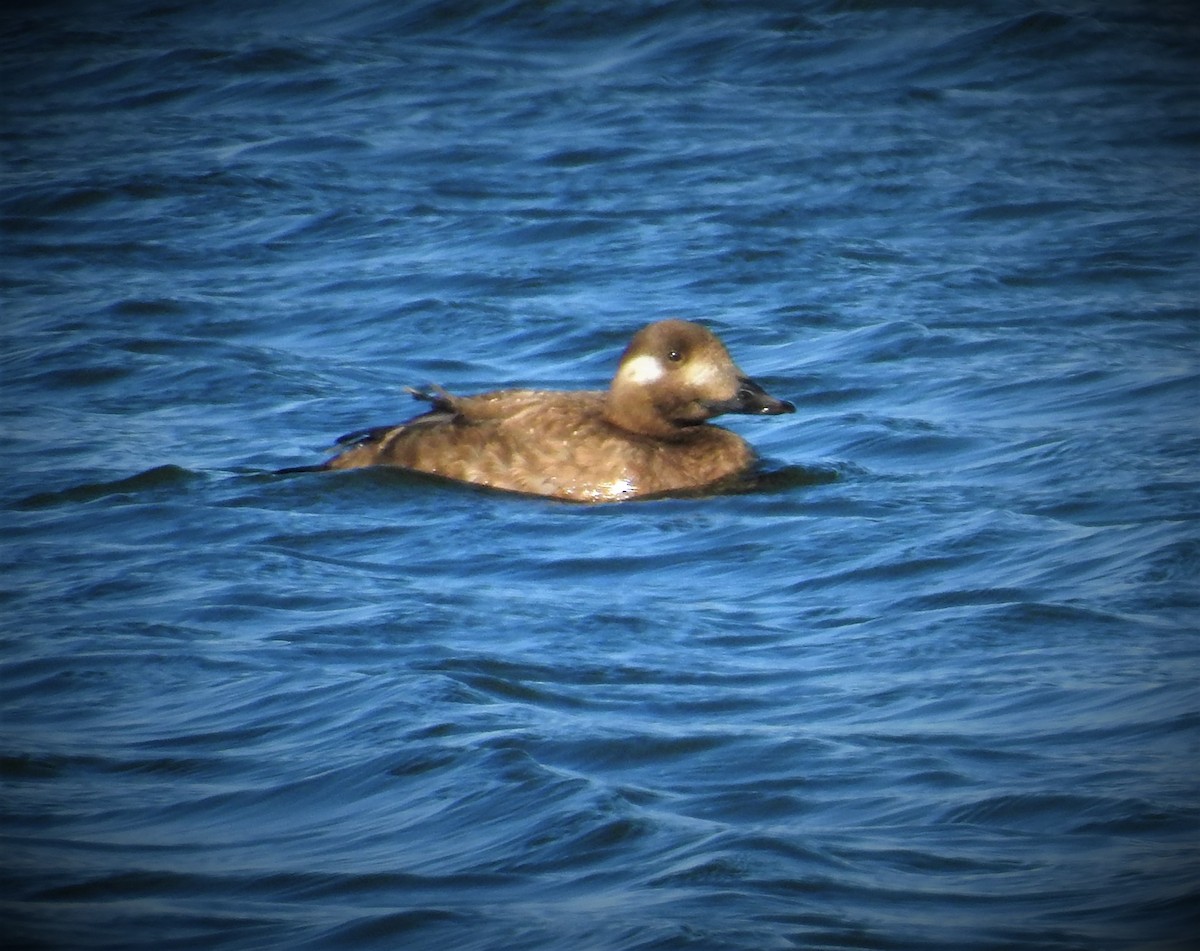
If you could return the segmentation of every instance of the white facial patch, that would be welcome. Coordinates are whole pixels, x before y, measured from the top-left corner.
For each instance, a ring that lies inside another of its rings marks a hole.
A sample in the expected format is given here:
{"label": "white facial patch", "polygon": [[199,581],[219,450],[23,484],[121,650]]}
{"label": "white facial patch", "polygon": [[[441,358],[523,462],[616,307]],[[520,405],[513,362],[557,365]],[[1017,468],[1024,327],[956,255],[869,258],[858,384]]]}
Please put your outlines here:
{"label": "white facial patch", "polygon": [[648,384],[656,381],[664,375],[664,369],[660,361],[654,356],[647,354],[643,354],[633,358],[624,364],[620,371],[623,378],[630,383],[639,384]]}
{"label": "white facial patch", "polygon": [[685,369],[683,374],[688,383],[698,389],[704,389],[721,383],[723,375],[720,368],[708,360],[696,360],[689,363]]}

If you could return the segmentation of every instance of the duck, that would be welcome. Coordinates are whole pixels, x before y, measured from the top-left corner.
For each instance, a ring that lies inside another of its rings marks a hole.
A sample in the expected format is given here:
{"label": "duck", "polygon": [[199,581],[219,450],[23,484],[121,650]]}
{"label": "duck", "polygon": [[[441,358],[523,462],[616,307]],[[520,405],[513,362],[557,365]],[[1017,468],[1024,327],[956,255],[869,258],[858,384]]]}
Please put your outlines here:
{"label": "duck", "polygon": [[736,365],[718,336],[701,324],[679,319],[666,319],[647,324],[635,334],[621,356],[607,390],[504,389],[461,397],[437,387],[407,388],[414,397],[430,404],[428,410],[406,422],[357,430],[338,438],[332,457],[320,464],[279,471],[330,471],[389,466],[501,491],[582,503],[602,503],[671,495],[717,492],[747,477],[758,458],[744,438],[709,421],[724,414],[777,415],[796,412],[793,403],[771,396]]}

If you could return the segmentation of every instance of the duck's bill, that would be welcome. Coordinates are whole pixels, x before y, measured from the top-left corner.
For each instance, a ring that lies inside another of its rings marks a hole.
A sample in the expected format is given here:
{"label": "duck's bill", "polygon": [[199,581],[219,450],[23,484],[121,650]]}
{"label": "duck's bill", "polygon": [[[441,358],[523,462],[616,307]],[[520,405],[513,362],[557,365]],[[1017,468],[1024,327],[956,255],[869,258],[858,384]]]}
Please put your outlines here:
{"label": "duck's bill", "polygon": [[739,386],[736,394],[732,399],[707,402],[707,406],[714,416],[724,414],[779,415],[795,412],[795,405],[788,401],[777,399],[769,394],[758,384],[746,377],[739,377]]}

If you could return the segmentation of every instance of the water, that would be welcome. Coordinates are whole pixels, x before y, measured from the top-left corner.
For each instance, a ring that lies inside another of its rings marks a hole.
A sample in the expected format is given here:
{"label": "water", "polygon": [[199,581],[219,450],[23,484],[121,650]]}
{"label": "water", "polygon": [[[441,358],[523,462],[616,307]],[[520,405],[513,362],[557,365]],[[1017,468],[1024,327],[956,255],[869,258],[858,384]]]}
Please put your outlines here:
{"label": "water", "polygon": [[[1197,398],[1200,393],[1200,23],[1188,4],[857,2],[597,5],[571,2],[161,5],[128,1],[3,13],[3,336],[2,915],[11,948],[368,949],[1187,948],[1200,930],[1200,576]],[[766,482],[748,494],[591,507],[501,496],[382,471],[278,477],[275,468],[316,461],[337,434],[410,414],[404,384],[602,386],[633,329],[669,314],[708,322],[746,370],[800,409],[793,417],[731,421],[763,454]]]}

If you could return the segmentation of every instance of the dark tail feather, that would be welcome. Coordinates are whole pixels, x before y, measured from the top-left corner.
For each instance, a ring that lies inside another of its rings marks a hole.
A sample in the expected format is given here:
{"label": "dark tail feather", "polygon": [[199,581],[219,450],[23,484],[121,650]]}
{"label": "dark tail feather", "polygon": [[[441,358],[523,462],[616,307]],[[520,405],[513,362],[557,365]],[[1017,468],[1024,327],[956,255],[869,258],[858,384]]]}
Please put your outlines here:
{"label": "dark tail feather", "polygon": [[[404,426],[421,426],[444,423],[455,418],[459,411],[458,402],[453,395],[435,384],[422,389],[409,387],[405,388],[415,399],[430,403],[431,407],[428,411],[405,424],[392,424],[365,428],[348,433],[338,438],[333,450],[343,453],[357,446],[381,441],[384,437]],[[289,467],[276,470],[276,474],[284,475],[309,472],[326,471],[330,468],[328,461],[320,464]]]}
{"label": "dark tail feather", "polygon": [[397,424],[391,424],[364,428],[341,436],[336,440],[335,447],[343,448],[352,443],[376,442],[389,432],[396,428]]}
{"label": "dark tail feather", "polygon": [[432,407],[432,412],[436,412],[456,414],[458,411],[457,398],[443,388],[435,384],[430,384],[423,388],[405,387],[414,399],[430,403]]}

